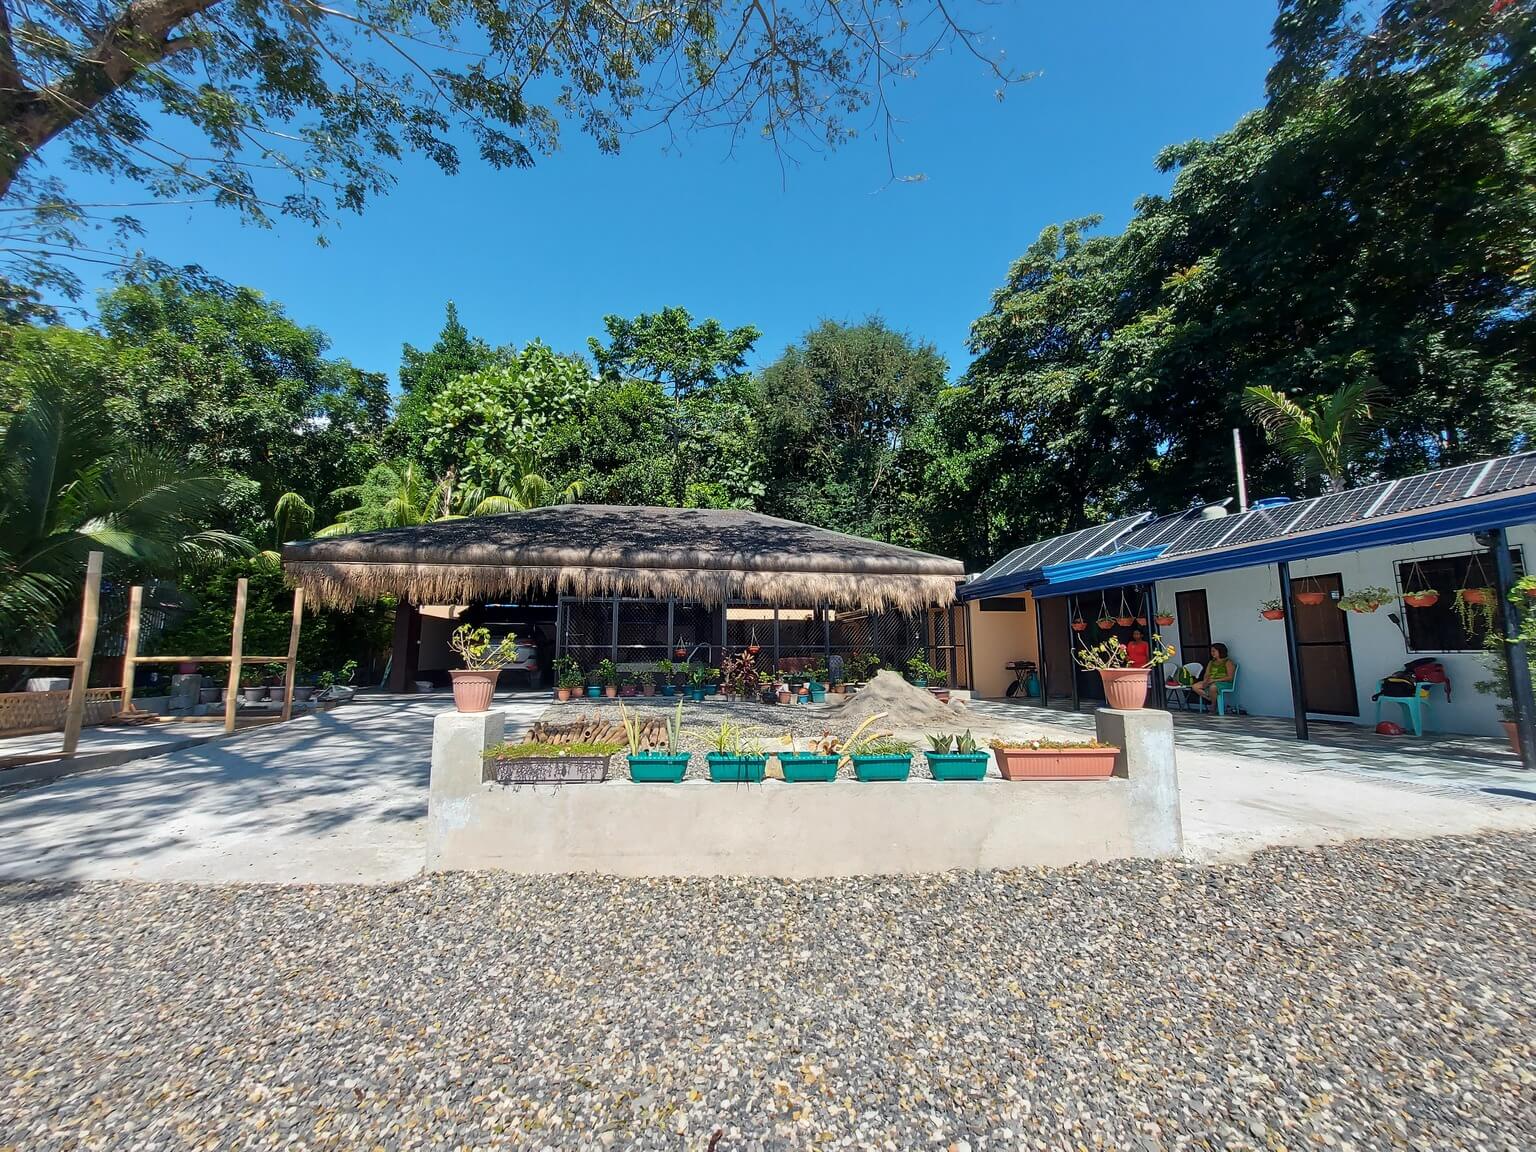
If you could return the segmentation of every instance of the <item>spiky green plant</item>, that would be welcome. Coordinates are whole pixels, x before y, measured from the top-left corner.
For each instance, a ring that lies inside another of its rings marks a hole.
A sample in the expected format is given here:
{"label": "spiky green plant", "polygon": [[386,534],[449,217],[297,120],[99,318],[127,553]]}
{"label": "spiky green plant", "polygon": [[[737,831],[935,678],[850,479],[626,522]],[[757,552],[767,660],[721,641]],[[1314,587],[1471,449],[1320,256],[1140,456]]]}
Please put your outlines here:
{"label": "spiky green plant", "polygon": [[1245,389],[1243,405],[1248,416],[1268,433],[1277,449],[1298,463],[1308,475],[1320,476],[1331,492],[1346,489],[1360,449],[1383,411],[1380,384],[1364,376],[1343,385],[1333,393],[1301,403],[1272,388],[1252,385]]}

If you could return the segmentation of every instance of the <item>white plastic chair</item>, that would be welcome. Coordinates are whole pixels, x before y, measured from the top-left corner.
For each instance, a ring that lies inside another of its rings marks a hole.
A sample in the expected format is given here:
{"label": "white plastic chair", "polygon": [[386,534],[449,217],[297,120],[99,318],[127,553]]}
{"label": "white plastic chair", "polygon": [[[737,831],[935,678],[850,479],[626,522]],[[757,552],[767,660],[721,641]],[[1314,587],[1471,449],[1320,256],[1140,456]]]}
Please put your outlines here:
{"label": "white plastic chair", "polygon": [[[1194,694],[1191,688],[1185,685],[1170,685],[1165,688],[1171,703],[1175,701],[1182,710],[1189,711]],[[1182,666],[1183,670],[1188,673],[1193,681],[1199,681],[1205,667],[1199,662],[1189,662]]]}

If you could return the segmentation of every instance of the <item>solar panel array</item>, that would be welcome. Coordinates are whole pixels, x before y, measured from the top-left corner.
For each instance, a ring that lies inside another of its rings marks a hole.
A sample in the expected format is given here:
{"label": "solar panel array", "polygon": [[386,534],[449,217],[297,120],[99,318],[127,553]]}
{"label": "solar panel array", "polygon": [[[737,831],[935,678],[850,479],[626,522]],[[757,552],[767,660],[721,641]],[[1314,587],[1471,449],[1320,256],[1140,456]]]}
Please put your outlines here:
{"label": "solar panel array", "polygon": [[1119,537],[1150,518],[1150,514],[1140,514],[1041,541],[1012,551],[982,574],[977,581],[992,580],[1043,567],[1091,557],[1108,552]]}
{"label": "solar panel array", "polygon": [[986,571],[977,582],[985,581],[1070,561],[1161,546],[1166,557],[1250,544],[1301,533],[1430,508],[1444,504],[1536,486],[1536,451],[1517,455],[1448,468],[1273,507],[1212,518],[1203,517],[1201,509],[1155,518],[1148,514],[1124,518],[1017,549]]}

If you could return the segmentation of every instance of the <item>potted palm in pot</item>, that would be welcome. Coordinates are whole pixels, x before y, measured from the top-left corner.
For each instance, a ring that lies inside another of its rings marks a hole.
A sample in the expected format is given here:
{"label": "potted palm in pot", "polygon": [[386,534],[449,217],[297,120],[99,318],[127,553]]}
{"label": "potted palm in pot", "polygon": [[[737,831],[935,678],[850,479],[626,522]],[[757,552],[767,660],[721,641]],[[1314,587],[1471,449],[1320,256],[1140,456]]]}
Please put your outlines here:
{"label": "potted palm in pot", "polygon": [[482,712],[489,709],[501,669],[514,663],[516,658],[516,644],[514,635],[508,634],[497,644],[492,645],[488,629],[464,624],[455,630],[450,640],[451,649],[464,661],[464,668],[450,670],[456,709],[461,712]]}
{"label": "potted palm in pot", "polygon": [[595,670],[597,682],[601,685],[603,694],[610,699],[618,696],[619,674],[617,666],[613,660],[605,658],[598,662]]}
{"label": "potted palm in pot", "polygon": [[1137,710],[1144,707],[1151,669],[1165,663],[1175,655],[1175,649],[1164,644],[1160,634],[1151,635],[1149,661],[1132,666],[1127,648],[1117,637],[1112,636],[1094,646],[1079,649],[1073,654],[1080,667],[1100,673],[1109,707],[1124,710]]}

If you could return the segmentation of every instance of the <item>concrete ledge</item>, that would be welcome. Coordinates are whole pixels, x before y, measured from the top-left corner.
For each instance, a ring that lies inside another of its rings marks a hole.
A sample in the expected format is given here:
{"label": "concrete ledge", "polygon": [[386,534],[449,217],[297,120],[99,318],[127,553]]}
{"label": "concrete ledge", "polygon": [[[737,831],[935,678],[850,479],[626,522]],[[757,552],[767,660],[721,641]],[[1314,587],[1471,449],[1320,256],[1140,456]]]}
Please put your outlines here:
{"label": "concrete ledge", "polygon": [[[974,782],[911,780],[903,783],[721,784],[696,779],[680,784],[635,784],[625,779],[596,784],[509,786],[482,782],[480,752],[502,737],[504,716],[494,711],[478,714],[445,713],[436,718],[428,826],[427,867],[433,870],[495,869],[529,874],[591,872],[629,876],[737,875],[794,878],[1065,865],[1139,856],[1175,856],[1179,850],[1176,777],[1126,775],[1103,780],[1010,782],[995,778]],[[1168,828],[1166,800],[1171,782],[1174,825]]]}

